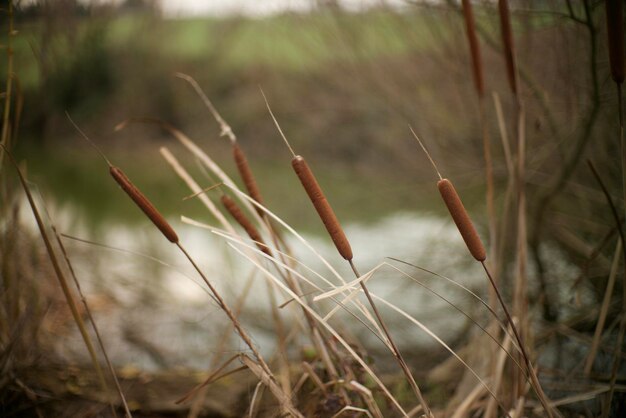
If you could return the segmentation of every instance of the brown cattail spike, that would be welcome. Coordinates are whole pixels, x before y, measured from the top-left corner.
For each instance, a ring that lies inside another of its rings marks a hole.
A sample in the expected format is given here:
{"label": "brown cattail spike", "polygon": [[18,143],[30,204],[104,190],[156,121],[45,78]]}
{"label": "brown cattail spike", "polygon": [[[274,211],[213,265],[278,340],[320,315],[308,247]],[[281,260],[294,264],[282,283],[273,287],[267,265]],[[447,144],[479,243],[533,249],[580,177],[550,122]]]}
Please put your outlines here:
{"label": "brown cattail spike", "polygon": [[270,250],[263,242],[263,240],[258,230],[240,209],[233,199],[226,195],[222,195],[221,200],[222,203],[225,208],[236,221],[246,232],[251,240],[255,241],[258,248],[265,253],[270,256],[272,255]]}
{"label": "brown cattail spike", "polygon": [[623,0],[605,0],[608,38],[609,55],[612,78],[616,83],[620,84],[624,81],[625,75],[625,62],[623,12]]}
{"label": "brown cattail spike", "polygon": [[[253,175],[246,157],[243,151],[240,147],[237,142],[234,142],[232,147],[234,160],[235,160],[237,168],[247,190],[250,197],[260,204],[263,204],[259,189],[255,179]],[[257,212],[261,215],[263,214],[262,210],[255,206]]]}
{"label": "brown cattail spike", "polygon": [[452,183],[447,179],[442,179],[437,184],[439,191],[465,243],[473,257],[478,261],[483,262],[486,258],[486,251],[476,230],[463,204]]}
{"label": "brown cattail spike", "polygon": [[515,95],[517,95],[517,77],[515,63],[514,46],[512,30],[508,0],[498,0],[498,6],[500,18],[502,42],[503,43],[505,60],[506,62],[507,76],[511,91]]}
{"label": "brown cattail spike", "polygon": [[156,208],[152,204],[134,185],[123,172],[119,167],[110,166],[110,174],[120,186],[135,203],[148,217],[170,242],[174,243],[178,243],[179,239],[175,231]]}
{"label": "brown cattail spike", "polygon": [[303,157],[299,156],[295,156],[292,160],[292,166],[325,226],[341,256],[348,261],[353,259],[353,255],[352,250],[349,242],[339,222],[316,179]]}
{"label": "brown cattail spike", "polygon": [[482,67],[482,63],[480,54],[480,50],[476,33],[474,17],[470,0],[462,0],[462,5],[468,40],[470,49],[475,87],[480,98],[484,95],[484,85]]}

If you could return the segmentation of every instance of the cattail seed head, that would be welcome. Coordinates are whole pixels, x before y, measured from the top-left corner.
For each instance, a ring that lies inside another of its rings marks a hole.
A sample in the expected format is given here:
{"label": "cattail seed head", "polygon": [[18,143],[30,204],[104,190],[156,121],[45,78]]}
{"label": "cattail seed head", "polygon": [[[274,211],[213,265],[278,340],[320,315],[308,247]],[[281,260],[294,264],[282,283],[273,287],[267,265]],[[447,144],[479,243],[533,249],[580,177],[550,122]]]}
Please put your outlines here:
{"label": "cattail seed head", "polygon": [[608,42],[610,64],[612,77],[615,82],[620,84],[624,81],[625,75],[625,62],[623,12],[623,0],[605,0],[606,11]]}
{"label": "cattail seed head", "polygon": [[348,261],[352,260],[353,256],[352,250],[349,242],[335,214],[325,196],[314,175],[303,157],[299,156],[295,156],[292,160],[292,166],[320,217],[336,247],[341,256]]}
{"label": "cattail seed head", "polygon": [[118,184],[135,203],[154,224],[171,243],[178,243],[179,239],[175,231],[156,208],[152,204],[129,179],[122,170],[117,167],[110,166],[110,174]]}
{"label": "cattail seed head", "polygon": [[[238,170],[250,197],[260,204],[263,204],[260,192],[258,186],[250,168],[248,161],[243,151],[240,147],[237,142],[234,142],[232,147],[234,159]],[[261,209],[255,206],[257,212],[261,215],[263,214]]]}
{"label": "cattail seed head", "polygon": [[440,193],[457,227],[471,254],[476,260],[481,262],[486,259],[486,252],[481,240],[463,204],[452,183],[447,179],[442,179],[437,184]]}
{"label": "cattail seed head", "polygon": [[270,250],[264,243],[259,231],[245,215],[233,199],[226,195],[222,195],[221,200],[222,204],[225,208],[236,221],[246,232],[251,240],[255,241],[258,248],[265,253],[270,256],[272,255]]}
{"label": "cattail seed head", "polygon": [[508,82],[511,90],[515,96],[517,93],[517,77],[515,63],[514,44],[512,30],[508,0],[498,0],[498,6],[500,18],[502,42],[504,49],[504,54],[506,65]]}
{"label": "cattail seed head", "polygon": [[480,50],[476,33],[475,23],[471,4],[469,0],[462,0],[462,6],[464,18],[466,25],[466,29],[470,50],[475,87],[480,98],[484,96],[484,82],[483,77],[482,62],[480,54]]}

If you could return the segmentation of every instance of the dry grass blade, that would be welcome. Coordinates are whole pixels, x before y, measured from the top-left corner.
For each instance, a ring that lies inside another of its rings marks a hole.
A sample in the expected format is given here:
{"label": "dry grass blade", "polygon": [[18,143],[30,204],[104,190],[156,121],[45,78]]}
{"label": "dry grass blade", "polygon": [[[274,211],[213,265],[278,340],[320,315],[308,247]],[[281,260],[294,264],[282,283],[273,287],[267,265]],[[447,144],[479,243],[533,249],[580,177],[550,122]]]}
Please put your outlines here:
{"label": "dry grass blade", "polygon": [[261,210],[264,214],[284,228],[308,249],[327,268],[340,283],[344,284],[347,282],[318,251],[294,229],[289,225],[264,206],[253,200],[235,187],[225,186],[228,187],[236,194],[240,196],[242,199],[246,200],[255,207]]}
{"label": "dry grass blade", "polygon": [[[391,257],[386,257],[389,259],[412,267],[437,277],[445,280],[451,284],[459,288],[470,295],[488,310],[491,316],[496,320],[500,327],[509,337],[513,338],[513,336],[507,331],[506,326],[499,318],[498,315],[492,307],[484,300],[474,292],[470,289],[466,287],[452,279],[435,272],[402,260]],[[519,350],[519,346],[515,345],[516,349]]]}
{"label": "dry grass blade", "polygon": [[[626,285],[623,285],[622,310],[620,317],[620,324],[617,341],[615,348],[613,366],[611,374],[609,393],[606,400],[603,416],[605,418],[608,416],[615,388],[621,358],[620,353],[626,331]],[[618,212],[609,192],[596,169],[589,159],[588,164],[592,172],[603,192],[613,215],[622,243],[626,242],[624,238],[624,232],[621,226]],[[622,245],[622,249],[624,257],[624,271],[625,269],[624,279],[626,282],[626,245]]]}
{"label": "dry grass blade", "polygon": [[196,195],[199,199],[211,213],[223,226],[223,227],[231,232],[235,233],[234,229],[221,212],[217,208],[213,202],[203,193],[203,190],[185,169],[167,147],[161,147],[160,152],[163,157],[176,173],[188,186],[194,195]]}
{"label": "dry grass blade", "polygon": [[200,289],[208,295],[212,296],[203,286],[199,281],[191,277],[183,270],[156,257],[140,252],[118,247],[108,245],[73,236],[64,233],[60,233],[61,237],[74,241],[105,249],[139,257],[143,258],[152,262],[158,263],[158,264],[174,271],[192,282]]}
{"label": "dry grass blade", "polygon": [[[477,322],[473,317],[453,303],[453,302],[410,275],[395,266],[389,264],[385,264],[387,265],[427,290],[428,291],[442,300],[460,313],[481,330],[488,337],[499,346],[505,356],[507,356],[515,363],[516,367],[523,372],[523,368],[519,363],[503,345],[484,327]],[[508,337],[510,333],[506,333],[507,337]]]}
{"label": "dry grass blade", "polygon": [[[201,389],[209,384],[218,380],[218,375],[231,363],[239,357],[239,355],[234,355],[226,361],[206,378],[204,382],[201,383],[192,389],[180,398],[174,402],[177,404],[180,404],[186,402],[190,399]],[[227,374],[231,374],[239,369],[234,370]],[[221,375],[222,378],[227,375]]]}
{"label": "dry grass blade", "polygon": [[486,383],[469,364],[462,359],[458,354],[425,325],[394,304],[380,297],[373,295],[376,299],[401,315],[417,326],[451,354],[468,370],[489,393],[497,401],[505,415],[509,416],[502,404]]}
{"label": "dry grass blade", "polygon": [[[456,407],[454,413],[450,418],[464,418],[470,415],[471,410],[475,408],[475,405],[484,394],[486,392],[484,387],[478,384],[463,401],[461,404]],[[492,401],[495,398],[491,398]]]}
{"label": "dry grass blade", "polygon": [[204,194],[219,187],[223,185],[223,183],[220,183],[204,188],[198,192],[192,194],[184,197],[182,200],[184,201],[192,199],[197,197],[202,194]]}
{"label": "dry grass blade", "polygon": [[[234,193],[238,194],[241,198],[246,200],[254,206],[262,211],[266,216],[275,221],[290,233],[316,256],[332,273],[342,284],[346,283],[342,276],[338,273],[326,259],[320,255],[318,251],[312,246],[299,234],[290,226],[262,205],[256,202],[236,188],[230,188]],[[377,323],[362,303],[358,299],[355,300],[355,304],[361,313],[382,333]],[[288,259],[296,261],[293,257],[283,253]],[[286,266],[283,268],[287,268],[294,273],[293,270]],[[331,283],[327,281],[328,284],[332,285]],[[318,276],[324,280],[321,276]]]}
{"label": "dry grass blade", "polygon": [[260,366],[246,355],[243,354],[239,356],[240,361],[257,376],[262,383],[269,388],[269,389],[279,402],[284,410],[293,416],[305,418],[299,411],[295,409],[291,402],[291,400],[276,383],[270,375]]}
{"label": "dry grass blade", "polygon": [[[362,324],[377,338],[384,344],[387,344],[386,340],[382,337],[382,333],[375,320],[363,307],[356,299],[352,300],[355,293],[351,293],[342,302],[331,296],[331,300],[338,306],[336,309],[341,308]],[[269,256],[255,247],[248,244],[235,235],[229,235],[221,231],[215,229],[208,226],[202,226],[210,229],[213,233],[248,249],[273,263],[289,272],[318,291],[323,291],[317,285],[292,267],[275,258]],[[360,311],[373,326],[376,327],[377,332],[361,318],[346,307],[347,302],[351,302],[355,304]],[[296,260],[303,267],[317,276],[323,277],[309,267]],[[329,313],[322,319],[328,322]],[[194,221],[190,224],[196,225],[200,224]],[[292,298],[291,301],[298,302]]]}
{"label": "dry grass blade", "polygon": [[[261,402],[260,401],[262,396],[264,386],[262,381],[259,381],[255,387],[252,398],[251,398],[248,416],[248,418],[252,418],[256,416],[256,412],[255,408],[256,404]],[[257,400],[258,397],[258,402]]]}
{"label": "dry grass blade", "polygon": [[[512,338],[510,336],[510,332],[504,335],[504,340],[502,344],[503,349],[499,354],[494,366],[492,375],[493,377],[493,390],[496,394],[500,392],[505,370],[504,369],[506,362],[506,354],[508,350],[513,342]],[[485,413],[484,416],[488,418],[497,416],[497,406],[494,399],[490,398],[485,409]],[[518,362],[515,360],[516,364],[521,368]]]}
{"label": "dry grass blade", "polygon": [[[181,131],[170,124],[157,119],[147,118],[136,118],[129,119],[118,124],[115,129],[120,130],[132,123],[144,123],[156,125],[170,134],[175,138],[186,148],[206,167],[217,176],[220,182],[232,189],[239,190],[237,186],[227,174],[192,140]],[[241,199],[246,208],[253,211],[252,206],[247,199]],[[198,192],[202,189],[198,186],[193,192]],[[258,216],[255,212],[253,216]],[[256,221],[261,222],[260,218]]]}
{"label": "dry grass blade", "polygon": [[[71,292],[66,277],[61,268],[57,257],[47,233],[46,228],[40,215],[27,183],[17,163],[11,153],[0,143],[0,147],[6,154],[10,162],[15,168],[37,224],[40,234],[43,240],[50,260],[73,318],[79,330],[86,347],[102,388],[105,394],[109,394],[109,389],[98,361],[95,349],[90,337],[87,331],[82,317],[78,311],[77,305]],[[115,414],[115,407],[111,404],[114,416]]]}
{"label": "dry grass blade", "polygon": [[175,76],[188,82],[194,89],[203,102],[215,119],[220,126],[221,130],[220,136],[227,136],[231,142],[235,143],[237,139],[232,130],[230,126],[221,116],[212,103],[208,98],[195,79],[188,75],[183,73],[177,72]]}
{"label": "dry grass blade", "polygon": [[[332,418],[340,417],[342,415],[347,412],[355,412],[363,414],[371,418],[373,418],[373,416],[367,409],[351,406],[344,406],[339,412],[332,416]],[[353,414],[348,415],[352,417],[357,416],[354,414]]]}
{"label": "dry grass blade", "polygon": [[610,271],[609,276],[604,295],[593,338],[585,364],[584,368],[584,372],[588,377],[591,372],[601,340],[602,335],[612,296],[617,274],[617,272],[622,251],[622,243],[621,239],[618,239]]}
{"label": "dry grass blade", "polygon": [[61,236],[53,223],[45,205],[44,208],[50,222],[50,226],[55,236],[57,244],[61,250],[65,261],[82,302],[90,322],[108,368],[113,380],[123,406],[127,418],[131,418],[132,416],[113,365],[110,360],[99,330],[92,314],[91,310],[85,297],[68,254],[62,241]]}
{"label": "dry grass blade", "polygon": [[304,300],[290,289],[256,260],[248,255],[243,251],[231,244],[229,244],[233,249],[251,262],[270,279],[274,281],[276,285],[303,307],[314,319],[324,327],[354,359],[373,380],[380,388],[388,399],[392,402],[394,406],[403,416],[407,415],[403,408],[380,379],[363,359],[345,339],[326,321],[325,321]]}

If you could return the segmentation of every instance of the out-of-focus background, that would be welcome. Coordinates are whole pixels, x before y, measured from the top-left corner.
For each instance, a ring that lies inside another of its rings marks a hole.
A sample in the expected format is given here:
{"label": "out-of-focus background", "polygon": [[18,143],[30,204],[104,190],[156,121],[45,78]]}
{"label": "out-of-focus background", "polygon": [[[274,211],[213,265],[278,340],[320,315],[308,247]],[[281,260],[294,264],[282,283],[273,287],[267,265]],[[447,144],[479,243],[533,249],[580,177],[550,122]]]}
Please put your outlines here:
{"label": "out-of-focus background", "polygon": [[[445,176],[453,179],[483,238],[487,239],[486,193],[480,106],[484,107],[486,132],[492,143],[497,211],[504,212],[508,182],[506,150],[517,146],[516,100],[509,91],[495,1],[476,2],[474,10],[482,55],[487,94],[480,105],[474,87],[464,22],[458,1],[277,0],[273,1],[126,0],[122,1],[15,1],[12,41],[14,85],[14,154],[21,160],[40,202],[45,202],[51,217],[66,237],[69,254],[102,322],[114,362],[133,373],[188,367],[205,370],[216,350],[214,321],[222,315],[201,289],[193,272],[111,180],[100,154],[74,129],[67,115],[164,212],[208,274],[234,299],[250,274],[250,265],[210,232],[181,223],[181,214],[213,226],[219,224],[196,199],[182,200],[191,193],[158,152],[168,146],[204,188],[216,182],[170,133],[142,119],[164,121],[185,133],[238,182],[229,142],[190,84],[176,75],[191,75],[231,127],[247,155],[268,208],[300,232],[347,277],[351,272],[337,253],[290,167],[291,156],[266,109],[261,88],[292,147],[309,161],[352,242],[357,262],[365,272],[391,256],[452,277],[487,297],[483,272],[470,258],[437,193],[435,172],[408,128],[412,125]],[[542,329],[544,366],[573,371],[587,352],[596,317],[576,316],[601,304],[615,246],[606,244],[606,236],[616,237],[610,210],[585,161],[592,159],[619,203],[621,174],[617,153],[617,98],[609,70],[603,2],[561,2],[522,0],[511,2],[521,100],[525,111],[529,299],[533,316]],[[389,270],[371,284],[380,294],[403,305],[455,348],[466,340],[471,325],[445,304]],[[40,313],[48,330],[67,338],[52,341],[57,355],[71,362],[88,358],[50,275],[49,292],[60,300]],[[267,312],[268,296],[256,297],[242,312],[263,352],[272,353],[276,343]],[[407,356],[418,365],[447,357],[429,337],[400,325],[400,345],[416,350]],[[500,271],[505,295],[512,293],[516,257],[514,241],[506,241]],[[462,308],[474,313],[475,302],[429,276],[433,286]],[[16,248],[31,251],[21,262],[51,273],[27,239]],[[382,365],[390,359],[366,330],[356,331]],[[320,260],[293,241],[295,256],[314,269],[324,269]],[[26,205],[19,216],[38,239]],[[498,227],[510,232],[516,228],[513,216]],[[4,13],[1,29],[5,46],[9,22]],[[0,80],[7,80],[7,66],[1,61]],[[585,336],[571,342],[569,331]],[[610,318],[617,318],[617,304],[610,309]],[[256,295],[266,292],[260,278]]]}
{"label": "out-of-focus background", "polygon": [[[114,192],[115,186],[98,174],[98,156],[80,139],[65,117],[66,110],[92,139],[106,150],[132,160],[128,173],[145,187],[159,187],[154,201],[170,215],[181,212],[179,200],[170,198],[179,181],[166,170],[157,170],[158,144],[172,139],[155,127],[135,126],[114,134],[114,126],[127,118],[148,117],[167,121],[201,143],[222,164],[228,166],[229,142],[219,138],[219,129],[189,85],[173,76],[178,71],[194,77],[233,129],[248,154],[269,202],[281,204],[281,213],[291,221],[308,225],[315,217],[304,213],[285,196],[292,179],[287,173],[289,155],[267,113],[258,87],[264,89],[283,129],[297,151],[313,160],[338,211],[347,218],[372,220],[392,211],[430,209],[432,199],[424,197],[420,187],[436,177],[406,126],[411,122],[447,174],[463,182],[470,200],[482,201],[482,155],[478,114],[462,17],[455,3],[438,2],[246,1],[169,2],[165,1],[82,2],[61,0],[50,2],[22,2],[16,15],[15,68],[19,73],[24,102],[19,144],[21,155],[28,156],[35,181],[50,187],[59,203],[74,205],[86,223],[138,219],[141,215],[104,197]],[[521,2],[514,22],[531,145],[532,186],[544,182],[585,124],[597,101],[604,103],[615,99],[610,85],[601,13],[594,11],[593,61],[588,29],[547,4]],[[495,8],[487,7],[477,10],[487,88],[500,94],[505,108],[510,105]],[[606,111],[595,116],[590,134],[597,138],[606,138]],[[493,106],[489,99],[490,130],[496,145],[500,143]],[[504,172],[501,147],[496,147],[496,176]],[[601,140],[589,141],[603,153]]]}

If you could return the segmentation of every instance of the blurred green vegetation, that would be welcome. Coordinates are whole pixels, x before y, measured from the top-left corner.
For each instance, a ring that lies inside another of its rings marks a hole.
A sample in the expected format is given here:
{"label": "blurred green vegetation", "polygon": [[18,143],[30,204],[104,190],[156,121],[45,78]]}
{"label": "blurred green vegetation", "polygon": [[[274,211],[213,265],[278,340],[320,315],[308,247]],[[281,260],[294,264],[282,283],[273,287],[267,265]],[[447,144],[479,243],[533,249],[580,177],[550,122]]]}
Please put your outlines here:
{"label": "blurred green vegetation", "polygon": [[[159,145],[174,146],[172,139],[156,128],[137,126],[114,134],[113,127],[129,117],[148,117],[165,120],[188,134],[236,179],[227,142],[219,137],[219,128],[188,84],[172,75],[181,71],[194,77],[237,134],[272,208],[301,227],[318,224],[313,211],[301,214],[302,200],[293,198],[297,185],[288,165],[290,157],[268,115],[258,88],[262,86],[282,127],[295,149],[310,161],[341,219],[373,220],[392,211],[444,209],[437,203],[433,171],[406,127],[410,122],[424,139],[445,174],[456,179],[464,200],[478,209],[480,219],[484,181],[481,135],[462,18],[454,8],[421,6],[397,10],[381,7],[356,14],[325,7],[309,14],[286,13],[262,18],[247,17],[166,19],[154,11],[110,7],[72,8],[70,0],[49,4],[44,12],[18,15],[15,42],[15,71],[24,103],[17,153],[28,161],[34,179],[58,198],[84,209],[94,223],[107,219],[140,219],[139,215],[116,202],[115,188],[93,150],[85,146],[64,115],[67,110],[86,133],[117,161],[168,214],[204,212],[196,205],[178,202],[187,191],[158,155]],[[572,62],[589,63],[590,46],[586,27],[552,12],[520,14],[514,20],[528,125],[529,172],[539,174],[529,185],[531,193],[550,177],[568,154],[568,144],[576,138],[594,137],[589,150],[601,161],[611,154],[606,139],[614,109],[597,113],[586,131],[593,97],[613,97],[604,57],[595,53],[597,75],[586,65],[572,66]],[[476,9],[488,89],[499,93],[506,113],[513,109],[500,50],[496,10],[487,6]],[[486,103],[494,155],[497,186],[503,190],[508,178],[491,98]],[[184,150],[178,154],[190,170],[198,173],[194,160]],[[596,10],[591,18],[597,30],[603,17]],[[595,36],[595,51],[602,49],[603,37]],[[611,176],[618,179],[618,166],[610,163]],[[592,90],[592,77],[600,78],[598,91]],[[6,66],[0,66],[0,77],[6,77]]]}

